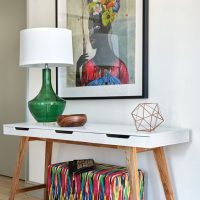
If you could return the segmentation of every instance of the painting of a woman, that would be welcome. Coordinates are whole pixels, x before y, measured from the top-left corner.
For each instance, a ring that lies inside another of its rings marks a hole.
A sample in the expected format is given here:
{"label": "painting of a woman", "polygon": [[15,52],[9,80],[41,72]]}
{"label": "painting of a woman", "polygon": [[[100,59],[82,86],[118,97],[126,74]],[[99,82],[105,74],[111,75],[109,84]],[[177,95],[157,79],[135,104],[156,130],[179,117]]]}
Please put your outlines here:
{"label": "painting of a woman", "polygon": [[110,85],[129,84],[129,76],[128,69],[125,63],[121,59],[117,57],[113,49],[112,44],[110,38],[112,27],[112,23],[117,19],[117,14],[120,9],[120,0],[87,0],[87,3],[89,15],[88,25],[89,33],[89,40],[92,47],[96,52],[94,56],[90,59],[88,59],[88,54],[84,53],[80,57],[77,62],[76,69],[76,86],[91,86]]}

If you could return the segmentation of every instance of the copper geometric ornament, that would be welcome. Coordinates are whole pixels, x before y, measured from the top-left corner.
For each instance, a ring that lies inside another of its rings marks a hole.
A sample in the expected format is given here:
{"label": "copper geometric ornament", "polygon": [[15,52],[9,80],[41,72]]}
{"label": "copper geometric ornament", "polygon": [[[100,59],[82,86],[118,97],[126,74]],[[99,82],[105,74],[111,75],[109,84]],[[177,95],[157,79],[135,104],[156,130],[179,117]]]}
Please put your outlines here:
{"label": "copper geometric ornament", "polygon": [[135,125],[137,130],[140,131],[146,131],[150,132],[156,129],[164,120],[161,114],[159,106],[157,103],[141,103],[131,112],[132,116],[135,121]]}

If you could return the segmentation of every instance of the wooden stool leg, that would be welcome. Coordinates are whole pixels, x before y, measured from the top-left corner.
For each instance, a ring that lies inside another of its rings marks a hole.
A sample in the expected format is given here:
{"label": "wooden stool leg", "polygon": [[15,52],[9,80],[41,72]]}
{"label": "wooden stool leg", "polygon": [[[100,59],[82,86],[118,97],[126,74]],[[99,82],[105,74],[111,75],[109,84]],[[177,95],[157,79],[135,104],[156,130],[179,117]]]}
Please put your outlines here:
{"label": "wooden stool leg", "polygon": [[165,156],[164,149],[162,147],[158,147],[160,148],[157,148],[153,150],[155,159],[157,164],[160,176],[164,190],[166,198],[166,200],[174,200],[174,196],[170,179],[168,171],[167,162]]}
{"label": "wooden stool leg", "polygon": [[14,175],[12,181],[11,190],[9,198],[9,200],[14,200],[14,199],[18,185],[19,181],[20,173],[22,168],[22,164],[24,160],[25,155],[29,140],[29,137],[22,137],[20,141],[19,150],[18,149],[18,154],[16,162],[15,170],[14,171]]}
{"label": "wooden stool leg", "polygon": [[47,186],[48,170],[48,165],[52,164],[51,163],[52,155],[53,142],[51,141],[46,141],[45,157],[45,162],[44,177],[44,182],[46,185],[46,187],[44,191],[44,200],[48,200],[48,193]]}
{"label": "wooden stool leg", "polygon": [[132,198],[130,199],[136,200],[140,200],[140,191],[139,184],[138,169],[137,156],[137,152],[136,148],[135,148],[129,147],[131,148],[127,148],[126,150],[128,165],[129,179],[130,185],[130,189]]}

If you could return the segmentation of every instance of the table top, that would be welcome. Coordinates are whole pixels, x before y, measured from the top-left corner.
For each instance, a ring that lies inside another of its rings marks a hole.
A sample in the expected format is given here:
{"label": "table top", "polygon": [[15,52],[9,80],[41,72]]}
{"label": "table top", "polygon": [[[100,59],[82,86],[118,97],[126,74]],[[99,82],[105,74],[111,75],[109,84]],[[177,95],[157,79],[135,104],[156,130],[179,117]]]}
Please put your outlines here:
{"label": "table top", "polygon": [[158,128],[154,131],[150,132],[136,131],[134,125],[105,124],[88,123],[81,127],[60,127],[55,123],[17,123],[15,124],[6,124],[3,126],[5,135],[22,136],[41,138],[56,139],[61,140],[83,142],[112,145],[123,146],[137,147],[146,148],[153,148],[157,147],[177,144],[182,143],[189,142],[190,138],[190,131],[187,129],[174,128],[162,127]]}

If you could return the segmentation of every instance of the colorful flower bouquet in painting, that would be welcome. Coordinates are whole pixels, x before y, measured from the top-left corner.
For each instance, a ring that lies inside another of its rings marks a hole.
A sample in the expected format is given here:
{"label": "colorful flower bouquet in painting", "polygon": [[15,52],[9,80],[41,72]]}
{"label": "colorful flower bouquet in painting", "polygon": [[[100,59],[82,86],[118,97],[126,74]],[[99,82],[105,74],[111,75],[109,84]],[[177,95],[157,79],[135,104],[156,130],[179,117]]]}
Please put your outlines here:
{"label": "colorful flower bouquet in painting", "polygon": [[90,14],[97,15],[102,14],[101,18],[102,20],[102,24],[105,26],[107,26],[112,23],[115,19],[115,17],[119,9],[120,5],[120,0],[92,0],[94,1],[89,0],[88,9]]}
{"label": "colorful flower bouquet in painting", "polygon": [[[48,190],[49,200],[130,200],[130,188],[128,180],[128,172],[126,168],[112,165],[104,164],[97,164],[95,170],[73,175],[74,176],[69,176],[68,171],[68,162],[53,164],[48,167]],[[140,200],[144,200],[144,174],[140,169],[139,171],[140,198]]]}

